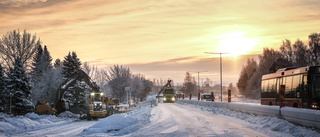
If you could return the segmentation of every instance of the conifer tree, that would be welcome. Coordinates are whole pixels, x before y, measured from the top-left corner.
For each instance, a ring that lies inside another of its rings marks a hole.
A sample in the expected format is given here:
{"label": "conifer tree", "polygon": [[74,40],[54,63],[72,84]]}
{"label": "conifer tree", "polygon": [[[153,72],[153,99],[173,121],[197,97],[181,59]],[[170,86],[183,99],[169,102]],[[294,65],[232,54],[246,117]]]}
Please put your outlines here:
{"label": "conifer tree", "polygon": [[5,79],[3,69],[0,63],[0,112],[4,112],[5,108],[7,108],[8,104],[8,93],[5,87],[6,81],[6,77]]}
{"label": "conifer tree", "polygon": [[51,65],[52,59],[52,58],[49,51],[48,52],[47,47],[45,44],[44,48],[43,57],[42,56],[43,60],[44,69],[45,71],[53,69],[52,68],[52,63]]}
{"label": "conifer tree", "polygon": [[60,59],[58,59],[60,58],[56,59],[54,65],[53,65],[55,69],[60,68],[62,65],[62,63]]}
{"label": "conifer tree", "polygon": [[30,99],[30,93],[31,87],[28,81],[28,78],[25,72],[25,69],[22,64],[20,58],[16,58],[15,61],[14,68],[12,69],[10,69],[10,75],[9,75],[7,87],[8,91],[12,94],[12,109],[14,114],[17,115],[21,115],[34,111],[34,106]]}
{"label": "conifer tree", "polygon": [[42,66],[42,62],[43,50],[41,45],[39,45],[36,50],[35,56],[34,56],[32,64],[33,67],[31,68],[33,69],[31,73],[32,77],[32,81],[35,82],[37,81],[42,74],[43,73]]}
{"label": "conifer tree", "polygon": [[80,60],[77,56],[75,52],[72,52],[72,56],[69,51],[69,54],[66,56],[64,61],[63,62],[63,66],[62,70],[63,68],[62,73],[63,73],[65,77],[69,77],[78,69],[80,69],[81,64]]}

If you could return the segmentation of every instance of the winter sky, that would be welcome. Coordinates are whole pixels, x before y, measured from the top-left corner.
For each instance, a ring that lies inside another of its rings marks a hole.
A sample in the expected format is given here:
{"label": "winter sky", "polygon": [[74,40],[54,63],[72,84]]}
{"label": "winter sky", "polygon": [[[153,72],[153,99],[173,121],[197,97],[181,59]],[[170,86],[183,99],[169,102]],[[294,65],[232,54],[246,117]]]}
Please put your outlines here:
{"label": "winter sky", "polygon": [[[0,0],[0,36],[19,28],[21,32],[25,29],[33,34],[37,35],[48,48],[54,60],[58,58],[62,59],[71,51],[75,51],[82,62],[87,61],[101,68],[108,68],[114,64],[118,64],[130,67],[133,73],[141,73],[151,80],[155,78],[172,79],[176,82],[182,82],[186,71],[209,71],[200,74],[200,78],[208,77],[219,84],[219,60],[216,55],[205,54],[204,52],[229,52],[228,57],[223,58],[224,83],[236,83],[243,64],[248,56],[257,58],[257,54],[261,53],[264,47],[270,47],[278,49],[284,39],[295,41],[298,37],[307,44],[309,34],[320,30],[320,2],[316,0],[245,0],[237,1],[215,0],[88,0]],[[196,78],[198,73],[192,73]]]}

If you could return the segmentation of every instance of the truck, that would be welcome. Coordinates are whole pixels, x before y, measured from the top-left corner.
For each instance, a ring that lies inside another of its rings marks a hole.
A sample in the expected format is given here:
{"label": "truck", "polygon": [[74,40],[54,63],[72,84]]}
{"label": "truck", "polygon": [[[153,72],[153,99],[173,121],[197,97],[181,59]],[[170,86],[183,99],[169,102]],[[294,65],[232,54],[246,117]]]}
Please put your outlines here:
{"label": "truck", "polygon": [[163,102],[166,103],[174,103],[176,101],[175,92],[174,88],[171,85],[171,80],[168,80],[167,84],[166,84],[162,87],[158,93],[158,96],[157,96],[159,99],[159,96],[162,92],[163,96]]}

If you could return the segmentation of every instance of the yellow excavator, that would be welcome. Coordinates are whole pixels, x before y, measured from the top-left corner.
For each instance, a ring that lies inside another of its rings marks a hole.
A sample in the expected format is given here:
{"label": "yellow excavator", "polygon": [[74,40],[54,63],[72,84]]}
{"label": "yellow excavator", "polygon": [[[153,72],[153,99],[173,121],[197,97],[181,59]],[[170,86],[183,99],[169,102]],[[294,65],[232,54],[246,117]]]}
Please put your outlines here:
{"label": "yellow excavator", "polygon": [[106,117],[107,115],[107,107],[104,101],[104,95],[97,84],[82,70],[81,69],[77,69],[73,74],[62,83],[58,90],[58,100],[56,104],[56,109],[58,114],[65,111],[69,109],[69,107],[67,101],[63,98],[65,92],[68,88],[76,83],[76,81],[84,81],[92,90],[90,94],[90,102],[89,107],[83,111],[87,111],[87,117],[89,121],[92,118],[99,118]]}

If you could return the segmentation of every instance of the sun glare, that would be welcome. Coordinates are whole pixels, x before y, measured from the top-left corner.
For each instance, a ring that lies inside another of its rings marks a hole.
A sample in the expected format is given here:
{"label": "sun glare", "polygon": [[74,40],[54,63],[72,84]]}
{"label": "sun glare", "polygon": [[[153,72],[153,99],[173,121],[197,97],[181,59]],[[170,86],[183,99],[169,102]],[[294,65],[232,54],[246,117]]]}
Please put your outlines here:
{"label": "sun glare", "polygon": [[219,44],[218,42],[219,47],[219,49],[218,47],[219,52],[228,53],[229,56],[236,56],[245,54],[249,53],[252,48],[258,45],[259,40],[255,38],[250,38],[246,37],[246,33],[244,32],[232,32],[224,34],[218,36],[217,38],[220,39]]}

